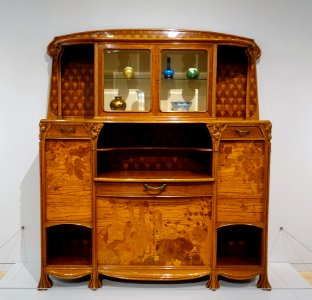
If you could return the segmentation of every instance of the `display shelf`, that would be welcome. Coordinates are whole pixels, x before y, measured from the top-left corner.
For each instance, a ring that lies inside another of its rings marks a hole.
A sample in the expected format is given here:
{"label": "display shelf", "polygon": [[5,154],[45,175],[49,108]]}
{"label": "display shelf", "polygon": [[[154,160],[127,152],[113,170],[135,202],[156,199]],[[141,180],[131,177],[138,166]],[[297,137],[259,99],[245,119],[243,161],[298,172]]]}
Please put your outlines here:
{"label": "display shelf", "polygon": [[147,172],[135,171],[110,171],[112,172],[99,173],[95,180],[96,181],[114,181],[118,182],[122,181],[149,182],[153,181],[154,182],[179,182],[177,181],[184,182],[192,182],[196,181],[201,182],[210,182],[214,181],[214,178],[205,174],[191,172],[185,171],[170,171],[172,172],[164,171],[151,171]]}

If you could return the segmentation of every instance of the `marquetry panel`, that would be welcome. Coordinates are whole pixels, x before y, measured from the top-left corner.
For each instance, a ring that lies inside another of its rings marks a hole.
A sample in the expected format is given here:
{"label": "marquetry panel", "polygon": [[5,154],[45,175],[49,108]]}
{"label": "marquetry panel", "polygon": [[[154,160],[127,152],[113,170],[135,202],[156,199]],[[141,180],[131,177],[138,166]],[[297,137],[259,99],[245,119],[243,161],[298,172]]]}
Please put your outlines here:
{"label": "marquetry panel", "polygon": [[212,231],[211,226],[212,200],[208,197],[162,199],[154,198],[124,198],[106,197],[97,199],[98,241],[98,264],[113,265],[145,265],[180,266],[184,265],[197,266],[211,265],[211,241]]}
{"label": "marquetry panel", "polygon": [[50,102],[49,100],[50,106],[50,111],[52,115],[57,116],[58,114],[58,88],[57,69],[57,63],[55,59],[54,58],[52,72],[51,76],[50,87]]}
{"label": "marquetry panel", "polygon": [[57,220],[77,222],[91,222],[92,194],[91,163],[90,146],[90,141],[79,141],[79,143],[69,140],[47,140],[45,144],[45,179],[46,201],[46,218],[48,221]]}
{"label": "marquetry panel", "polygon": [[228,221],[237,222],[259,222],[263,220],[264,172],[264,142],[250,141],[242,142],[238,141],[236,142],[221,142],[219,152],[219,162],[217,192],[217,218],[218,222],[224,222]]}
{"label": "marquetry panel", "polygon": [[249,115],[248,117],[252,119],[257,119],[259,118],[258,107],[258,99],[257,82],[256,69],[255,62],[253,62],[250,67],[249,80],[249,98],[250,96],[249,103],[249,108],[248,106],[249,111]]}
{"label": "marquetry panel", "polygon": [[261,198],[240,198],[234,199],[219,198],[217,202],[217,222],[228,223],[241,223],[256,222],[256,223],[264,221],[264,217],[263,212],[264,214],[263,199]]}
{"label": "marquetry panel", "polygon": [[232,65],[219,65],[218,67],[216,87],[216,117],[232,117],[245,118],[246,112],[246,101],[247,73],[246,65],[242,65],[238,64],[236,65],[230,64]]}
{"label": "marquetry panel", "polygon": [[63,116],[92,116],[94,113],[94,75],[93,64],[86,62],[74,62],[67,65],[62,75],[61,86],[62,90],[61,94],[62,98],[62,112]]}

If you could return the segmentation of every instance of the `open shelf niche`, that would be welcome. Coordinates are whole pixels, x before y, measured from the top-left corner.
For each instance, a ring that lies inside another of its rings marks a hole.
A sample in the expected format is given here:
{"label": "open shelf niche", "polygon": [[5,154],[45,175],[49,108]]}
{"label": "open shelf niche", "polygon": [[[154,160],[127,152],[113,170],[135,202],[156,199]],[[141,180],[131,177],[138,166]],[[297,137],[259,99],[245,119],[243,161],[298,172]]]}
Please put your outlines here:
{"label": "open shelf niche", "polygon": [[140,178],[146,178],[150,177],[161,178],[168,177],[180,179],[187,178],[204,177],[208,178],[212,176],[212,144],[210,135],[208,129],[205,124],[168,124],[146,123],[142,124],[128,123],[106,123],[103,127],[98,139],[97,154],[97,167],[98,177],[121,177],[126,174],[132,173],[133,176]]}
{"label": "open shelf niche", "polygon": [[228,265],[228,266],[237,265],[235,266],[244,265],[261,265],[261,259],[262,229],[258,227],[250,225],[227,225],[229,226],[224,226],[217,229],[217,265],[223,266]]}
{"label": "open shelf niche", "polygon": [[48,265],[92,265],[92,229],[87,227],[78,225],[70,224],[62,224],[49,227],[46,229],[47,233],[47,261]]}

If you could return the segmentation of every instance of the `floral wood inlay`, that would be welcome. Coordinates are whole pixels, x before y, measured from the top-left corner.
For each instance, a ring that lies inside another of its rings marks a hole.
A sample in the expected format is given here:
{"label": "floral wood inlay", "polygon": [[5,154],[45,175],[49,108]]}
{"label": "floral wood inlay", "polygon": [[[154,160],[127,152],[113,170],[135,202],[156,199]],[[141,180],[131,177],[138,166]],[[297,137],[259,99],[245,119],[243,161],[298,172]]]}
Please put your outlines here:
{"label": "floral wood inlay", "polygon": [[92,214],[92,190],[90,141],[86,140],[77,142],[77,140],[56,140],[52,139],[45,142],[45,180],[46,202],[46,219],[53,221],[62,220],[68,222],[90,222]]}
{"label": "floral wood inlay", "polygon": [[[181,198],[174,200],[176,204],[172,206],[172,200],[129,200],[124,198],[112,199],[101,199],[98,204],[101,211],[99,223],[98,240],[101,249],[99,260],[101,264],[152,265],[166,265],[170,266],[189,265],[208,265],[210,262],[210,250],[211,245],[208,241],[211,234],[210,224],[211,220],[212,202],[210,198],[203,197],[185,200]],[[190,201],[195,205],[189,206]],[[136,247],[132,247],[135,243]]]}
{"label": "floral wood inlay", "polygon": [[219,169],[219,173],[218,188],[220,193],[228,193],[233,195],[238,194],[253,195],[259,197],[259,194],[263,194],[264,174],[264,142],[228,142],[220,144]]}
{"label": "floral wood inlay", "polygon": [[[90,155],[90,147],[88,142],[85,145],[69,141],[56,141],[51,141],[48,143],[46,143],[46,162],[48,170],[50,169],[59,170],[61,173],[61,177],[55,178],[55,181],[60,181],[65,180],[73,176],[80,180],[85,180],[85,174],[90,175],[90,168],[88,159]],[[54,172],[51,172],[51,176],[53,176]]]}

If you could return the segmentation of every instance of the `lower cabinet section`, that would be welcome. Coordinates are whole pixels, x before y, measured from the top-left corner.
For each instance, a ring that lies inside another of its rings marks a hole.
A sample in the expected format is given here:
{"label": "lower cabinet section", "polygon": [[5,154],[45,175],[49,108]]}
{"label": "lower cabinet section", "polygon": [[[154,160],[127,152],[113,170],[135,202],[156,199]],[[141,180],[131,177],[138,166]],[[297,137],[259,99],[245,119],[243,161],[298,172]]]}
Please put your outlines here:
{"label": "lower cabinet section", "polygon": [[[169,281],[190,280],[203,277],[208,277],[207,287],[213,290],[219,288],[219,279],[244,280],[258,277],[258,288],[270,289],[267,273],[267,236],[269,161],[269,143],[263,136],[264,128],[255,124],[246,128],[242,125],[229,127],[224,124],[198,124],[190,129],[185,124],[181,127],[177,124],[163,126],[164,132],[157,130],[156,123],[131,126],[120,123],[107,125],[79,127],[52,127],[51,135],[41,142],[41,218],[41,235],[42,263],[39,290],[52,287],[50,276],[69,280],[88,276],[90,289],[101,288],[103,277],[131,280],[152,281]],[[92,138],[85,137],[83,128],[102,128],[103,132],[92,131]],[[141,130],[138,138],[132,129]],[[215,140],[210,139],[209,128]],[[60,138],[64,133],[70,137]],[[157,133],[155,138],[150,132]]]}

